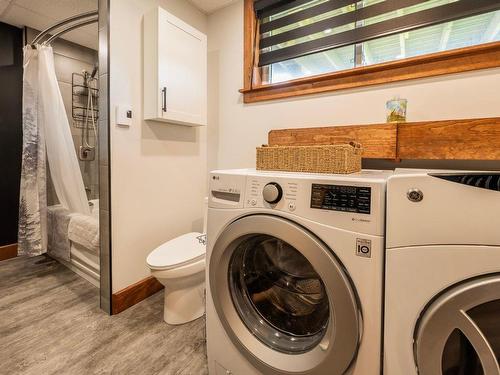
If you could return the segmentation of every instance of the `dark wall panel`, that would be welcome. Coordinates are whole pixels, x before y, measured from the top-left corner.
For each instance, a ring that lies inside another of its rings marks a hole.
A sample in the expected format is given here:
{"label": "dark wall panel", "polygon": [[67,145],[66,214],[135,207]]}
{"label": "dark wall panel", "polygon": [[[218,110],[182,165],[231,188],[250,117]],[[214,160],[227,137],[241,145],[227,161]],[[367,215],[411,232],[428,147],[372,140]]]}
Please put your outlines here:
{"label": "dark wall panel", "polygon": [[22,65],[22,30],[0,22],[0,246],[17,243],[17,235],[18,207],[22,148],[22,76],[23,72]]}

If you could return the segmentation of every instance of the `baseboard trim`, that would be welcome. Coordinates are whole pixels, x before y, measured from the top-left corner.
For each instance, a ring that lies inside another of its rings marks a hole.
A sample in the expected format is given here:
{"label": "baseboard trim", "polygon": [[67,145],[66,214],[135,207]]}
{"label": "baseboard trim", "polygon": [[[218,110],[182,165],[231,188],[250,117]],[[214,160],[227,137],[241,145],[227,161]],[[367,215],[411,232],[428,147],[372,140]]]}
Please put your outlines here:
{"label": "baseboard trim", "polygon": [[4,246],[0,246],[0,261],[9,259],[17,257],[18,246],[16,242],[15,244],[6,245]]}
{"label": "baseboard trim", "polygon": [[112,294],[112,315],[120,313],[150,296],[163,289],[163,285],[152,276],[150,276],[117,292]]}

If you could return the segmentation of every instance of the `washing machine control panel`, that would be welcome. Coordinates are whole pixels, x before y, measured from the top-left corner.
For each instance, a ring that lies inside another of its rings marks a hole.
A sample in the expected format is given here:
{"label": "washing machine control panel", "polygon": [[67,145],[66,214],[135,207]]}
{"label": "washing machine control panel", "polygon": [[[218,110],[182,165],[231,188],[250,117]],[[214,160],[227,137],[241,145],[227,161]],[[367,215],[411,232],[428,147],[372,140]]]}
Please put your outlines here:
{"label": "washing machine control panel", "polygon": [[301,180],[286,180],[284,181],[280,179],[270,180],[263,178],[251,177],[247,183],[247,189],[245,197],[245,206],[257,208],[261,207],[290,212],[295,212],[299,205],[302,210],[323,211],[337,211],[340,213],[344,213],[368,215],[372,214],[372,187],[366,185],[356,184],[332,184],[317,182],[312,182]]}
{"label": "washing machine control panel", "polygon": [[313,223],[320,223],[324,225],[361,233],[376,235],[383,235],[385,231],[385,212],[386,180],[390,173],[382,171],[364,171],[357,174],[347,175],[327,175],[246,170],[211,171],[209,193],[209,208],[222,209],[240,209],[237,214],[260,213],[267,213],[301,219]]}
{"label": "washing machine control panel", "polygon": [[363,214],[371,214],[371,187],[341,185],[319,184],[312,184],[311,195],[311,208],[331,210]]}

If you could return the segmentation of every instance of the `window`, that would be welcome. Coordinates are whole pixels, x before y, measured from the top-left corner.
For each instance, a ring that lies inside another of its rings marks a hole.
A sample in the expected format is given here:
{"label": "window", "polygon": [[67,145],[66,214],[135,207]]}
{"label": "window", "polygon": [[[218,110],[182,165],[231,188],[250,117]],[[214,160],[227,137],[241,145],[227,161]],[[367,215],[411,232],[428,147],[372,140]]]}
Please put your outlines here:
{"label": "window", "polygon": [[500,0],[362,0],[246,0],[245,54],[245,101],[255,101],[366,85],[491,67],[500,66]]}

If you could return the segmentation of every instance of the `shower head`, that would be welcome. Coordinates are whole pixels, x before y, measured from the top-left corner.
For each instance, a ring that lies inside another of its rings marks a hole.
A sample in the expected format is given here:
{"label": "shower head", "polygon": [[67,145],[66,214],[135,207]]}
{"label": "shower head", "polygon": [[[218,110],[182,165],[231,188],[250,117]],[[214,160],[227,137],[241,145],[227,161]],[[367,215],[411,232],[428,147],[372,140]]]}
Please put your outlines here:
{"label": "shower head", "polygon": [[98,66],[96,65],[95,65],[91,74],[91,78],[94,78],[98,70]]}

